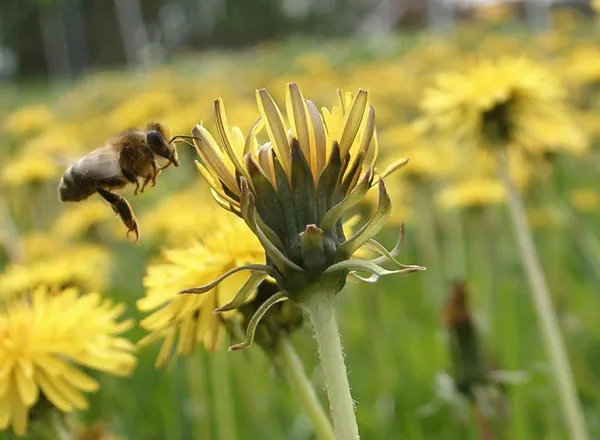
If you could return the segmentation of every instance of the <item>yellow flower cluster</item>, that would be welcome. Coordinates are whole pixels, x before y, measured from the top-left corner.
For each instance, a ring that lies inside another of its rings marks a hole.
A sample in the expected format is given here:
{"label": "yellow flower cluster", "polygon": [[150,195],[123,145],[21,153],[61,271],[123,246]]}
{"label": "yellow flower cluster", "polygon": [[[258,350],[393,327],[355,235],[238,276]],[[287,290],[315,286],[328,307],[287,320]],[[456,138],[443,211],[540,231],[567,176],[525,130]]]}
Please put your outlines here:
{"label": "yellow flower cluster", "polygon": [[63,412],[86,409],[88,405],[84,393],[98,391],[99,385],[97,381],[82,371],[82,367],[122,376],[130,374],[137,361],[132,353],[134,347],[125,339],[119,336],[131,327],[132,321],[116,321],[124,310],[123,305],[116,305],[94,293],[81,296],[73,289],[52,292],[40,287],[31,296],[29,301],[10,301],[2,306],[0,315],[0,429],[4,429],[11,425],[17,436],[26,433],[29,418],[28,414],[42,395]]}

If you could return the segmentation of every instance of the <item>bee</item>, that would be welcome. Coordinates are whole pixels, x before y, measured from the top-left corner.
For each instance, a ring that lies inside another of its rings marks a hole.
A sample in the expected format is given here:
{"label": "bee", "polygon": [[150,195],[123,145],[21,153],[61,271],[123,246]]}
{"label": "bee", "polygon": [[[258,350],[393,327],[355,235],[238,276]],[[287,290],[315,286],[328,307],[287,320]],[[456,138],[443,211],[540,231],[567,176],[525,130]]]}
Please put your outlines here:
{"label": "bee", "polygon": [[[177,151],[172,143],[175,138],[167,142],[167,129],[157,122],[148,123],[146,130],[134,128],[125,130],[108,140],[103,146],[88,153],[67,169],[62,177],[58,186],[59,198],[61,202],[80,202],[97,193],[109,204],[128,229],[126,236],[133,232],[137,243],[139,236],[137,221],[129,202],[123,197],[111,191],[122,188],[129,184],[135,184],[134,195],[143,192],[148,184],[155,185],[156,179],[160,172],[172,164],[177,167],[179,163]],[[168,159],[167,163],[160,168],[157,162],[157,157]],[[141,187],[138,179],[142,179]]]}

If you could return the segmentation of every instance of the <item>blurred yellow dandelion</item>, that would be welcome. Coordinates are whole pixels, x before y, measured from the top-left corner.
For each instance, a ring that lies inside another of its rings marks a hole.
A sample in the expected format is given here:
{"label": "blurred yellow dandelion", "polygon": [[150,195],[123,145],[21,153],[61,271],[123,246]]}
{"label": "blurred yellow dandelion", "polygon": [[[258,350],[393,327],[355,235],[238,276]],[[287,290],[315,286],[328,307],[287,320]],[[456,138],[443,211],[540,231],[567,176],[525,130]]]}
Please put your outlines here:
{"label": "blurred yellow dandelion", "polygon": [[210,210],[207,204],[213,203],[207,186],[203,182],[190,188],[168,196],[157,205],[142,214],[140,222],[145,225],[146,234],[151,237],[165,241],[173,245],[182,245],[188,242],[190,236],[194,237],[205,227],[209,227],[208,222],[213,215],[208,215]]}
{"label": "blurred yellow dandelion", "polygon": [[83,291],[102,290],[108,281],[110,265],[110,254],[105,248],[93,245],[79,245],[58,250],[54,246],[50,245],[47,250],[47,254],[38,259],[28,260],[12,263],[6,266],[0,274],[0,300],[6,299],[19,294],[25,293],[43,285],[57,288],[78,287]]}
{"label": "blurred yellow dandelion", "polygon": [[586,139],[574,123],[565,102],[565,91],[553,73],[542,65],[528,58],[507,56],[493,61],[488,60],[480,62],[463,73],[452,73],[440,75],[437,79],[434,87],[427,90],[422,101],[422,108],[432,126],[448,139],[454,141],[471,142],[477,145],[501,144],[505,146],[510,144],[536,152],[563,148],[571,151],[582,152],[587,146]]}
{"label": "blurred yellow dandelion", "polygon": [[502,184],[499,180],[491,178],[473,178],[456,183],[451,185],[439,192],[437,198],[437,202],[443,207],[448,209],[457,208],[465,208],[479,206],[484,206],[492,204],[503,203],[506,199],[506,193]]}
{"label": "blurred yellow dandelion", "polygon": [[55,255],[65,249],[69,245],[64,237],[52,232],[46,232],[37,231],[24,235],[21,239],[23,250],[23,258],[21,262],[31,262]]}
{"label": "blurred yellow dandelion", "polygon": [[9,135],[20,136],[30,135],[42,130],[54,122],[55,118],[54,114],[50,108],[44,105],[38,104],[21,107],[10,115],[9,115],[4,124],[4,128]]}
{"label": "blurred yellow dandelion", "polygon": [[578,188],[573,191],[570,196],[570,201],[573,206],[578,210],[582,212],[592,212],[596,211],[600,205],[600,196],[596,188]]}
{"label": "blurred yellow dandelion", "polygon": [[40,287],[28,298],[19,298],[3,305],[0,312],[0,429],[11,427],[18,436],[27,432],[29,410],[38,402],[41,394],[61,412],[87,409],[88,405],[84,392],[96,392],[100,386],[97,381],[82,371],[79,367],[85,367],[117,375],[129,375],[137,362],[133,354],[133,345],[119,335],[131,328],[131,321],[116,321],[125,309],[122,305],[114,305],[96,293],[80,296],[73,288],[54,293]]}
{"label": "blurred yellow dandelion", "polygon": [[57,163],[44,156],[35,155],[28,153],[24,153],[17,156],[8,161],[1,170],[0,181],[3,186],[15,187],[20,185],[45,182],[56,178],[61,173],[61,169]]}
{"label": "blurred yellow dandelion", "polygon": [[264,251],[259,242],[242,220],[230,214],[222,212],[206,216],[207,220],[200,236],[189,246],[164,251],[162,261],[151,264],[148,268],[144,283],[146,290],[146,296],[137,302],[138,309],[151,314],[140,322],[140,326],[151,333],[140,341],[139,345],[144,346],[160,339],[164,340],[156,365],[162,367],[169,359],[178,334],[179,339],[175,349],[176,354],[189,356],[200,342],[209,350],[216,349],[221,341],[221,327],[219,315],[213,314],[213,310],[230,302],[248,279],[248,275],[243,273],[234,274],[217,287],[201,295],[178,295],[178,291],[192,286],[210,283],[236,266],[260,262],[264,260]]}
{"label": "blurred yellow dandelion", "polygon": [[83,235],[95,226],[113,218],[114,214],[110,209],[107,209],[107,205],[101,201],[97,200],[80,204],[76,204],[69,207],[57,218],[52,229],[58,236],[65,237],[74,237]]}
{"label": "blurred yellow dandelion", "polygon": [[150,120],[157,120],[164,114],[166,109],[172,104],[172,95],[163,89],[159,90],[148,90],[133,96],[124,96],[123,102],[112,111],[108,116],[107,124],[114,131],[119,131],[131,127],[140,126],[145,124]]}

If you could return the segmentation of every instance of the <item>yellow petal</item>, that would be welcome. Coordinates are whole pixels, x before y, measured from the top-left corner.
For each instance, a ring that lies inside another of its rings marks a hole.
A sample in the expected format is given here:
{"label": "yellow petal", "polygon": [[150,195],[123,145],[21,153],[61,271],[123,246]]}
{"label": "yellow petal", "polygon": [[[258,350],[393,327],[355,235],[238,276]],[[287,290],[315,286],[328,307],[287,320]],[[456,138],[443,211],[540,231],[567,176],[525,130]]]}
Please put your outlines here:
{"label": "yellow petal", "polygon": [[11,391],[11,399],[9,405],[11,406],[12,424],[13,430],[17,436],[21,436],[25,434],[27,429],[28,415],[28,407],[20,399],[16,390]]}
{"label": "yellow petal", "polygon": [[271,151],[272,149],[272,144],[269,142],[260,147],[258,154],[258,163],[261,169],[271,182],[275,188],[276,186],[276,182],[274,174],[274,168]]}
{"label": "yellow petal", "polygon": [[291,165],[291,161],[290,150],[287,133],[285,129],[282,115],[279,109],[270,95],[265,89],[260,89],[255,92],[260,113],[263,119],[267,121],[266,127],[269,138],[282,165],[288,176],[290,175]]}
{"label": "yellow petal", "polygon": [[169,361],[170,357],[172,348],[176,334],[176,328],[170,328],[168,332],[167,336],[164,341],[156,361],[156,368],[161,367]]}
{"label": "yellow petal", "polygon": [[63,377],[56,377],[54,380],[55,386],[59,389],[61,394],[76,408],[82,410],[88,409],[88,403],[84,395],[78,390],[69,382]]}
{"label": "yellow petal", "polygon": [[56,385],[55,380],[57,376],[48,376],[44,371],[40,370],[36,375],[41,389],[45,396],[49,399],[51,403],[63,412],[69,412],[73,411],[73,404],[64,396]]}
{"label": "yellow petal", "polygon": [[235,178],[226,162],[231,162],[220,150],[217,143],[209,132],[202,125],[196,125],[192,131],[194,136],[198,139],[194,139],[194,144],[198,147],[197,151],[204,163],[202,165],[217,178],[223,182],[227,186],[229,190],[235,193],[239,192]]}
{"label": "yellow petal", "polygon": [[11,401],[9,392],[2,396],[0,396],[0,429],[2,430],[7,428],[10,422],[11,418],[11,407],[10,403]]}
{"label": "yellow petal", "polygon": [[235,168],[240,174],[246,178],[250,185],[252,184],[249,174],[243,165],[235,150],[233,144],[229,135],[230,131],[228,125],[223,103],[220,97],[214,102],[214,109],[216,121],[216,125],[218,133],[227,155],[233,164]]}
{"label": "yellow petal", "polygon": [[27,375],[20,369],[16,369],[14,373],[15,381],[19,395],[24,404],[28,406],[32,406],[37,400],[39,395],[39,390],[34,380],[33,375]]}
{"label": "yellow petal", "polygon": [[308,112],[304,98],[296,83],[290,83],[286,92],[286,109],[291,128],[292,128],[292,135],[298,139],[301,149],[304,154],[308,164],[311,164],[311,152],[310,139],[307,114]]}
{"label": "yellow petal", "polygon": [[257,133],[263,128],[264,124],[264,118],[259,118],[253,125],[246,139],[244,149],[243,156],[245,156],[249,153],[252,153],[253,156],[258,147],[258,143],[256,139]]}
{"label": "yellow petal", "polygon": [[368,95],[367,91],[361,89],[357,94],[348,112],[345,117],[343,131],[339,143],[342,160],[347,155],[358,131],[366,111],[368,100]]}
{"label": "yellow petal", "polygon": [[328,159],[327,154],[326,136],[322,118],[316,106],[310,100],[306,100],[306,104],[309,117],[309,123],[308,123],[310,138],[311,150],[311,170],[316,182]]}
{"label": "yellow petal", "polygon": [[99,386],[98,382],[70,364],[66,364],[64,370],[63,374],[65,379],[69,381],[71,384],[84,391],[90,392],[94,392],[98,390]]}

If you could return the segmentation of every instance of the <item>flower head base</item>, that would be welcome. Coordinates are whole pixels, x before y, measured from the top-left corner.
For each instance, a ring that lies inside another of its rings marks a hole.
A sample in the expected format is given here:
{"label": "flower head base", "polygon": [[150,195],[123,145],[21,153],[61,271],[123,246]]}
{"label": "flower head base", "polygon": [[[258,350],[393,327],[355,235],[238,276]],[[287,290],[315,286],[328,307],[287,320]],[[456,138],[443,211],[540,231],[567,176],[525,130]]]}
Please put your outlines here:
{"label": "flower head base", "polygon": [[[256,281],[272,275],[281,291],[270,297],[256,313],[249,330],[273,304],[289,298],[302,303],[315,285],[325,285],[337,292],[342,289],[349,274],[356,272],[369,273],[368,281],[383,275],[421,270],[417,265],[389,271],[378,265],[387,261],[399,264],[390,253],[372,239],[384,226],[390,214],[391,204],[383,179],[386,174],[406,164],[407,159],[398,160],[382,173],[377,173],[374,167],[378,152],[374,109],[368,104],[368,92],[360,89],[356,95],[338,93],[339,105],[320,113],[311,101],[305,100],[296,84],[289,83],[286,97],[287,123],[270,95],[264,88],[255,92],[261,117],[245,139],[238,127],[229,128],[221,99],[215,100],[215,115],[220,145],[202,125],[198,125],[191,131],[200,160],[198,168],[209,184],[215,200],[223,207],[242,217],[264,248],[267,263],[262,267],[242,267],[231,270],[231,274],[244,269],[252,270]],[[342,226],[342,216],[358,206],[370,188],[376,185],[379,192],[378,207],[373,217],[350,237],[345,236]],[[382,257],[371,261],[350,258],[365,244],[383,252]],[[234,302],[236,307],[242,304],[251,290],[242,288]],[[260,147],[256,136],[264,127],[270,140]],[[202,293],[211,289],[215,283],[197,288],[185,289],[184,293]],[[228,310],[230,305],[217,310]]]}

